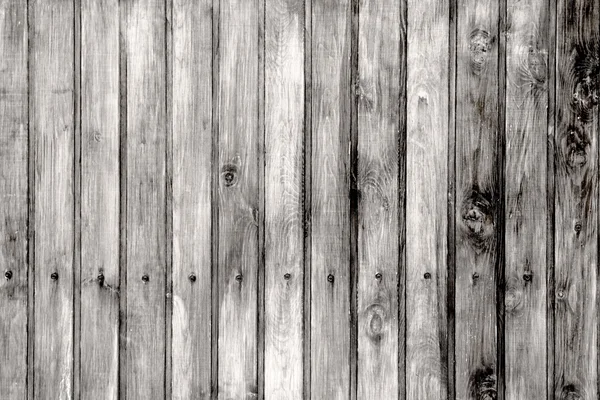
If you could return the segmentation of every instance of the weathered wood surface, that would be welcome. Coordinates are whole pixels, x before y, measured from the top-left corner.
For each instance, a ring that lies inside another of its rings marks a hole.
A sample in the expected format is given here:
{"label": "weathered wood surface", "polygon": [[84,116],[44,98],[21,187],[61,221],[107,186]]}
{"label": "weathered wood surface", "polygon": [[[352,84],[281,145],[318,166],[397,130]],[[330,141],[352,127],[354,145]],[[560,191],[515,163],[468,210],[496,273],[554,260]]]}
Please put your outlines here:
{"label": "weathered wood surface", "polygon": [[350,1],[346,0],[333,2],[325,0],[314,0],[312,4],[312,81],[311,88],[312,141],[311,178],[312,197],[311,202],[311,338],[311,399],[350,399],[350,341],[351,337],[350,312],[350,188],[351,180],[357,178],[350,176],[350,166],[351,50],[351,37],[352,11]]}
{"label": "weathered wood surface", "polygon": [[29,219],[33,233],[33,270],[34,288],[33,353],[33,370],[28,382],[32,385],[34,398],[45,399],[71,399],[73,394],[73,339],[74,229],[74,144],[75,127],[74,92],[75,88],[74,69],[74,4],[70,1],[58,1],[52,2],[34,1],[29,3],[30,41],[29,45],[30,119],[30,146],[34,175],[30,184],[32,188],[33,214]]}
{"label": "weathered wood surface", "polygon": [[448,244],[447,240],[448,218],[447,194],[449,189],[448,152],[449,139],[448,114],[449,92],[449,2],[413,0],[408,3],[407,99],[406,212],[406,315],[407,327],[406,350],[406,399],[442,399],[447,397],[448,391],[447,369],[448,343],[447,309],[446,305],[448,268],[447,261]]}
{"label": "weathered wood surface", "polygon": [[172,125],[173,133],[173,259],[172,374],[174,399],[209,399],[211,391],[211,300],[212,296],[211,287],[212,262],[211,255],[211,212],[212,110],[212,68],[211,1],[201,1],[175,0],[173,4],[172,37],[173,45],[173,82],[172,93],[173,115]]}
{"label": "weathered wood surface", "polygon": [[82,398],[118,399],[119,350],[119,285],[120,281],[119,258],[119,122],[119,16],[114,11],[118,1],[112,0],[97,1],[83,1],[81,5],[81,197],[81,319],[80,350],[81,354],[80,391]]}
{"label": "weathered wood surface", "polygon": [[357,189],[360,194],[358,205],[358,279],[357,298],[358,330],[357,399],[374,398],[394,398],[398,392],[398,301],[399,261],[398,228],[399,216],[398,197],[400,128],[400,30],[401,19],[399,1],[369,1],[362,1],[359,11],[358,83],[357,172]]}
{"label": "weathered wood surface", "polygon": [[505,167],[505,330],[505,395],[507,399],[547,399],[546,367],[547,351],[546,311],[547,279],[546,245],[547,241],[546,224],[548,213],[546,192],[548,124],[548,90],[554,87],[548,80],[549,17],[547,2],[536,0],[521,1],[507,0],[506,80],[506,117],[505,128],[506,136]]}
{"label": "weathered wood surface", "polygon": [[219,18],[218,135],[218,164],[213,168],[219,168],[218,274],[218,311],[219,315],[218,362],[218,397],[226,399],[239,399],[254,398],[258,396],[258,307],[258,277],[259,249],[258,245],[259,223],[259,152],[258,105],[259,97],[258,74],[259,17],[257,1],[235,0],[221,0]]}
{"label": "weathered wood surface", "polygon": [[557,4],[556,59],[557,70],[556,76],[555,185],[554,205],[555,231],[555,319],[554,394],[557,399],[579,398],[591,399],[599,397],[597,372],[598,344],[597,287],[598,271],[598,138],[599,128],[598,98],[600,92],[600,5],[598,1],[568,1],[558,0]]}
{"label": "weathered wood surface", "polygon": [[375,0],[126,0],[28,1],[0,0],[0,191],[0,257],[4,279],[0,283],[0,397],[10,399],[132,398],[311,399],[546,399],[598,398],[598,120],[600,65],[600,2],[596,0],[463,0],[457,1]]}
{"label": "weathered wood surface", "polygon": [[499,332],[497,324],[497,292],[499,266],[502,201],[498,142],[500,138],[499,115],[498,53],[499,49],[499,4],[495,1],[460,0],[457,7],[456,70],[456,201],[455,211],[456,231],[455,331],[456,381],[456,399],[468,399],[495,398],[497,393],[498,370],[497,345]]}
{"label": "weathered wood surface", "polygon": [[0,83],[0,191],[1,195],[0,218],[3,222],[0,226],[0,326],[0,395],[1,399],[22,399],[27,397],[27,360],[28,266],[27,251],[28,229],[28,103],[27,46],[28,40],[27,9],[26,3],[9,0],[2,0],[0,4],[0,55],[2,53]]}
{"label": "weathered wood surface", "polygon": [[304,120],[304,12],[304,2],[295,0],[268,0],[265,4],[265,233],[265,337],[264,374],[265,398],[300,399],[303,395],[304,242],[303,234]]}
{"label": "weathered wood surface", "polygon": [[126,220],[126,288],[126,365],[121,366],[122,374],[126,374],[124,395],[129,399],[165,398],[165,381],[166,345],[165,341],[166,271],[167,267],[166,252],[166,131],[166,69],[165,5],[163,0],[135,0],[124,3],[126,46],[126,106],[127,112],[125,158],[127,195]]}

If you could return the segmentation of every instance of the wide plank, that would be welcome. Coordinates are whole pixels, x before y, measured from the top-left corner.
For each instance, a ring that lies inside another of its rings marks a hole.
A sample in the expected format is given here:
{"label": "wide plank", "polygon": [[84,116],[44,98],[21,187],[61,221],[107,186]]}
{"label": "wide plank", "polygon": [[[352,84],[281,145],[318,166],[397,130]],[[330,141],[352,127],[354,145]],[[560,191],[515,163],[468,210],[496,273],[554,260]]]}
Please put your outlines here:
{"label": "wide plank", "polygon": [[358,334],[357,399],[375,398],[382,399],[398,398],[398,295],[399,265],[398,224],[399,156],[400,112],[400,76],[401,60],[400,53],[400,0],[367,0],[362,2],[359,9],[358,56],[358,75],[357,188],[361,198],[358,204],[358,278],[357,298]]}
{"label": "wide plank", "polygon": [[0,68],[2,72],[0,76],[0,191],[2,198],[0,209],[0,263],[2,267],[0,279],[0,341],[2,345],[0,356],[0,398],[9,400],[26,398],[27,394],[26,379],[27,379],[28,275],[27,243],[28,237],[28,96],[27,55],[28,26],[26,3],[16,0],[1,0],[0,5]]}
{"label": "wide plank", "polygon": [[516,1],[507,0],[507,20],[511,21],[507,32],[506,53],[506,104],[505,197],[505,350],[505,395],[507,399],[546,399],[547,386],[546,379],[547,338],[546,325],[546,281],[547,277],[546,248],[547,235],[545,222],[548,215],[546,181],[547,168],[548,86],[548,57],[549,23],[547,2],[539,0]]}
{"label": "wide plank", "polygon": [[211,1],[174,0],[173,5],[173,122],[173,276],[172,359],[173,398],[182,400],[191,398],[209,399],[211,391],[211,231],[212,85],[212,22]]}
{"label": "wide plank", "polygon": [[70,399],[73,395],[73,337],[74,229],[74,146],[75,138],[74,95],[74,2],[64,0],[49,2],[37,0],[29,3],[32,36],[30,42],[30,137],[32,141],[34,172],[33,192],[34,202],[34,215],[31,221],[33,231],[34,251],[34,341],[33,398],[48,399]]}
{"label": "wide plank", "polygon": [[585,400],[598,398],[598,310],[598,214],[598,140],[599,126],[598,98],[600,83],[600,3],[596,0],[557,0],[556,62],[555,159],[554,184],[555,254],[555,325],[554,390],[556,399],[580,398]]}
{"label": "wide plank", "polygon": [[503,195],[501,189],[499,154],[500,129],[499,124],[499,107],[498,58],[500,37],[498,33],[499,17],[499,3],[492,0],[460,0],[457,5],[456,68],[456,178],[456,196],[455,217],[456,221],[455,274],[455,387],[457,399],[469,399],[494,398],[497,394],[497,382],[503,371],[498,371],[497,348],[498,335],[497,320],[497,287],[500,283],[497,274],[499,263]]}
{"label": "wide plank", "polygon": [[311,206],[311,359],[311,399],[350,399],[350,277],[350,180],[357,177],[351,177],[350,143],[351,77],[351,38],[352,10],[350,1],[313,0],[312,5],[312,71],[311,80],[312,115]]}
{"label": "wide plank", "polygon": [[117,0],[86,0],[81,2],[81,219],[81,318],[80,349],[81,355],[80,388],[81,398],[96,398],[117,399],[119,360],[118,345],[119,331],[119,123],[119,15],[114,11],[118,6]]}
{"label": "wide plank", "polygon": [[126,376],[126,395],[128,399],[156,399],[165,397],[165,357],[166,245],[166,139],[167,135],[166,104],[165,4],[163,0],[133,0],[122,4],[126,25],[122,34],[126,35],[126,106],[127,110],[126,155],[126,213],[127,256],[126,263],[126,338],[126,366],[122,369]]}
{"label": "wide plank", "polygon": [[432,0],[409,0],[408,5],[407,105],[406,218],[406,378],[406,399],[445,399],[448,393],[447,366],[448,349],[447,300],[447,280],[448,276],[447,251],[449,171],[448,164],[449,128],[448,123],[449,91],[449,2]]}
{"label": "wide plank", "polygon": [[259,5],[257,1],[239,0],[224,0],[220,2],[219,23],[219,72],[217,93],[218,97],[218,164],[213,168],[219,168],[218,263],[219,338],[218,343],[218,397],[226,399],[252,399],[258,397],[258,276],[259,250],[259,137],[258,121],[259,89],[258,83],[259,67]]}
{"label": "wide plank", "polygon": [[265,6],[265,219],[265,351],[264,371],[265,398],[282,399],[303,399],[303,325],[304,253],[303,222],[304,88],[304,0],[267,0]]}

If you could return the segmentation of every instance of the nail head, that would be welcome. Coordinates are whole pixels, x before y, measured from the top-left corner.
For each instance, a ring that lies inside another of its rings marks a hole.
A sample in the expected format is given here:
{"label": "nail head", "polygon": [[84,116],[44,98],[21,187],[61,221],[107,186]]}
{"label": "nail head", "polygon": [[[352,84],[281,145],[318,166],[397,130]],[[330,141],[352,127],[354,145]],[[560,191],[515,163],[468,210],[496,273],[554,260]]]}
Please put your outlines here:
{"label": "nail head", "polygon": [[382,278],[382,274],[379,272],[375,274],[375,278],[379,280]]}
{"label": "nail head", "polygon": [[473,273],[472,278],[475,280],[479,278],[479,274],[477,273]]}
{"label": "nail head", "polygon": [[235,278],[237,280],[235,281],[241,282],[243,278],[242,274],[237,274]]}
{"label": "nail head", "polygon": [[532,280],[532,274],[530,273],[526,273],[523,275],[523,279],[528,282]]}
{"label": "nail head", "polygon": [[142,276],[142,281],[147,282],[149,282],[149,276],[146,274]]}
{"label": "nail head", "polygon": [[564,298],[565,294],[563,290],[561,289],[560,288],[557,292],[557,297],[560,299]]}
{"label": "nail head", "polygon": [[7,280],[10,280],[11,279],[13,274],[12,271],[8,270],[9,271],[6,271],[4,275]]}
{"label": "nail head", "polygon": [[291,278],[291,274],[289,273],[285,273],[284,275],[284,279],[287,280],[289,280]]}
{"label": "nail head", "polygon": [[188,275],[190,276],[188,277],[191,282],[195,282],[197,278],[196,279],[196,275],[192,273],[193,274]]}
{"label": "nail head", "polygon": [[327,281],[331,283],[335,282],[334,281],[334,276],[331,274],[330,273],[327,277]]}
{"label": "nail head", "polygon": [[59,277],[57,272],[53,272],[51,275],[51,279],[53,280],[57,280],[58,278]]}
{"label": "nail head", "polygon": [[428,272],[427,271],[424,275],[424,279],[429,279],[431,278],[431,274]]}
{"label": "nail head", "polygon": [[97,279],[100,285],[102,286],[104,282],[105,277],[104,276],[103,274],[99,274],[97,277]]}

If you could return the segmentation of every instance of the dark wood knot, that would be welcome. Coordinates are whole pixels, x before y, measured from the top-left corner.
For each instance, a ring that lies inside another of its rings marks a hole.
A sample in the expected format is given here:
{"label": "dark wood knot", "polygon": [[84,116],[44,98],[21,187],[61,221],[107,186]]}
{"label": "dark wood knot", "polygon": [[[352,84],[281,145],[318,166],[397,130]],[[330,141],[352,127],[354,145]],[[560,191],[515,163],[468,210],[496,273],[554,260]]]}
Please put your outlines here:
{"label": "dark wood knot", "polygon": [[566,161],[569,171],[583,167],[587,162],[587,153],[590,145],[590,141],[585,132],[576,126],[570,126],[567,131],[566,139],[563,145],[564,146],[563,150],[566,157]]}
{"label": "dark wood knot", "polygon": [[473,188],[463,201],[462,208],[462,231],[471,244],[476,250],[481,251],[489,247],[490,242],[495,238],[495,204],[490,193],[484,192],[480,192],[477,188]]}
{"label": "dark wood knot", "polygon": [[221,169],[221,176],[225,186],[227,187],[231,187],[236,185],[238,181],[238,167],[234,164],[225,164]]}
{"label": "dark wood knot", "polygon": [[58,280],[59,275],[58,274],[57,272],[55,272],[51,273],[51,276],[50,276],[52,280],[56,280],[54,281]]}
{"label": "dark wood knot", "polygon": [[7,280],[8,280],[12,279],[13,273],[11,270],[6,270],[8,271],[5,271],[4,275],[6,279]]}
{"label": "dark wood knot", "polygon": [[365,318],[368,322],[367,327],[367,336],[372,342],[376,344],[381,342],[385,333],[384,330],[385,322],[387,318],[387,314],[386,309],[383,304],[375,303],[368,306],[365,311]]}
{"label": "dark wood knot", "polygon": [[526,76],[528,77],[531,84],[538,87],[543,87],[546,82],[547,78],[547,53],[535,47],[531,46],[529,49],[527,60],[527,71]]}
{"label": "dark wood knot", "polygon": [[472,373],[469,378],[469,389],[471,396],[470,398],[480,400],[497,400],[496,377],[494,370],[491,366],[481,366]]}
{"label": "dark wood knot", "polygon": [[581,392],[577,387],[576,385],[572,384],[568,384],[563,386],[560,395],[560,400],[580,400],[584,398],[584,396],[582,396]]}
{"label": "dark wood knot", "polygon": [[585,124],[591,122],[594,118],[594,111],[597,107],[599,103],[600,85],[600,39],[596,39],[584,41],[578,44],[575,49],[573,63],[572,77],[574,84],[573,98],[571,102],[572,107],[576,113],[578,120]]}
{"label": "dark wood knot", "polygon": [[476,28],[470,33],[469,38],[470,64],[471,71],[476,75],[481,75],[482,72],[486,70],[488,62],[491,56],[490,51],[494,42],[494,39],[487,30]]}

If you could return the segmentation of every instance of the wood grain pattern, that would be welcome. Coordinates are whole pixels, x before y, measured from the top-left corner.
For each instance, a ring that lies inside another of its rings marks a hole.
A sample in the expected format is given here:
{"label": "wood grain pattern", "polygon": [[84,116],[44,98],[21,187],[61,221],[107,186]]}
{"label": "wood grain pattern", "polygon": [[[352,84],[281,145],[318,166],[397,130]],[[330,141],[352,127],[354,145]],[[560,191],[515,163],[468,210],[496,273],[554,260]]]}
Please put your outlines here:
{"label": "wood grain pattern", "polygon": [[598,264],[598,118],[598,100],[600,84],[600,3],[596,1],[568,1],[558,0],[557,5],[556,100],[555,165],[555,322],[554,330],[555,338],[555,398],[560,399],[593,399],[599,397],[597,372],[598,342],[597,272]]}
{"label": "wood grain pattern", "polygon": [[173,4],[173,164],[173,340],[172,344],[173,368],[173,399],[187,399],[192,398],[209,399],[211,391],[211,210],[212,98],[212,62],[209,56],[212,52],[211,21],[211,3],[207,1],[198,2],[183,0],[176,0]]}
{"label": "wood grain pattern", "polygon": [[351,105],[350,36],[352,10],[348,1],[313,0],[312,6],[312,141],[311,268],[311,399],[345,399],[350,397],[350,202],[350,109]]}
{"label": "wood grain pattern", "polygon": [[456,124],[456,255],[455,312],[456,398],[465,399],[495,398],[497,394],[497,357],[496,290],[499,283],[496,274],[499,258],[499,238],[502,196],[498,171],[499,112],[498,95],[498,33],[499,7],[496,1],[460,0],[458,4],[457,14]]}
{"label": "wood grain pattern", "polygon": [[0,398],[9,400],[26,398],[27,394],[27,383],[28,273],[27,246],[28,222],[28,96],[27,51],[28,30],[27,21],[27,7],[25,3],[12,0],[2,0],[0,4],[0,52],[3,56],[0,62],[0,146],[0,191],[2,198],[0,209],[0,261],[2,266],[0,280],[0,342],[2,346],[0,353]]}
{"label": "wood grain pattern", "polygon": [[303,395],[303,286],[304,281],[303,260],[303,208],[304,84],[304,2],[296,0],[267,0],[265,6],[265,180],[265,366],[264,374],[265,398],[284,399],[301,399]]}
{"label": "wood grain pattern", "polygon": [[218,116],[219,132],[219,254],[218,267],[219,291],[218,396],[227,399],[252,399],[258,396],[257,366],[258,262],[259,252],[258,243],[259,207],[258,172],[259,142],[258,119],[258,66],[259,20],[258,5],[257,1],[223,0],[220,5],[219,34],[219,112]]}
{"label": "wood grain pattern", "polygon": [[357,398],[396,398],[398,391],[398,263],[399,259],[398,234],[398,191],[399,137],[400,59],[399,50],[400,10],[399,1],[369,1],[362,1],[359,11],[358,84],[358,134],[357,187],[360,194],[358,213],[358,333]]}
{"label": "wood grain pattern", "polygon": [[407,332],[406,345],[406,399],[442,399],[447,397],[448,390],[447,375],[447,311],[446,307],[448,266],[447,261],[448,245],[447,241],[448,217],[447,213],[448,173],[448,152],[449,134],[448,123],[449,3],[445,1],[426,1],[417,0],[408,2],[407,140],[406,215],[406,315]]}
{"label": "wood grain pattern", "polygon": [[127,381],[126,395],[128,399],[140,399],[161,398],[165,397],[165,356],[166,216],[165,180],[166,168],[166,102],[165,5],[163,0],[135,0],[126,3],[127,73],[127,265],[127,332],[126,343],[127,363],[126,367]]}
{"label": "wood grain pattern", "polygon": [[34,397],[48,399],[71,399],[73,394],[73,317],[74,187],[74,10],[72,1],[61,1],[51,2],[35,1],[30,3],[30,23],[34,24],[30,47],[30,120],[31,136],[34,141],[34,192],[35,215],[32,222],[35,233],[34,243],[35,281]]}
{"label": "wood grain pattern", "polygon": [[506,390],[505,395],[507,399],[546,399],[546,361],[547,356],[546,336],[546,226],[543,222],[547,217],[546,173],[548,102],[548,26],[547,2],[538,0],[520,1],[509,0],[507,6],[507,38],[506,63],[507,67],[506,96],[505,230],[505,340]]}
{"label": "wood grain pattern", "polygon": [[81,3],[81,43],[81,106],[81,217],[81,337],[80,342],[81,360],[81,398],[98,398],[117,399],[118,395],[119,270],[119,43],[119,17],[114,11],[118,4],[116,0],[91,1],[87,0]]}

